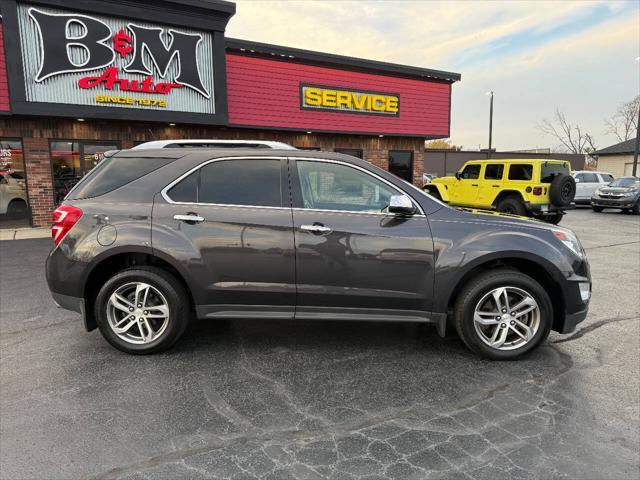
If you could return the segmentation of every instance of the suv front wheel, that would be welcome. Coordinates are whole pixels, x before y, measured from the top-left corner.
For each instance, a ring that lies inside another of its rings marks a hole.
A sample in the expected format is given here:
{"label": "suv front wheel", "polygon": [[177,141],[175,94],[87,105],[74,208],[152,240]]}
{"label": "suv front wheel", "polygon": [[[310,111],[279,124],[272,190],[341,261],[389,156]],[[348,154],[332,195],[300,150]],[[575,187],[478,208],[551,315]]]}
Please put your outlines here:
{"label": "suv front wheel", "polygon": [[464,343],[473,351],[488,358],[499,360],[513,359],[536,348],[549,334],[552,322],[553,308],[548,295],[541,285],[530,277],[519,272],[505,269],[486,273],[476,277],[463,288],[455,303],[454,316],[455,326]]}
{"label": "suv front wheel", "polygon": [[189,320],[189,300],[179,281],[167,272],[158,268],[141,266],[124,270],[116,274],[107,281],[98,293],[95,304],[95,312],[98,326],[105,339],[115,347],[125,352],[133,354],[147,354],[162,351],[173,345],[185,331]]}

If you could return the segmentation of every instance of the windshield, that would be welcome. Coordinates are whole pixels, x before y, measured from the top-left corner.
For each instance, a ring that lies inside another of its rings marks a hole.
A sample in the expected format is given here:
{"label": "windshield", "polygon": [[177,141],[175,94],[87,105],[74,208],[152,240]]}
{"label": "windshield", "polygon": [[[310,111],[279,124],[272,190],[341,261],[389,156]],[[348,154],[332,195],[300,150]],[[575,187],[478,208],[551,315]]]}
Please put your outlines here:
{"label": "windshield", "polygon": [[614,187],[628,187],[635,186],[639,184],[640,184],[640,179],[633,177],[624,177],[616,179],[614,181],[609,184],[609,186]]}

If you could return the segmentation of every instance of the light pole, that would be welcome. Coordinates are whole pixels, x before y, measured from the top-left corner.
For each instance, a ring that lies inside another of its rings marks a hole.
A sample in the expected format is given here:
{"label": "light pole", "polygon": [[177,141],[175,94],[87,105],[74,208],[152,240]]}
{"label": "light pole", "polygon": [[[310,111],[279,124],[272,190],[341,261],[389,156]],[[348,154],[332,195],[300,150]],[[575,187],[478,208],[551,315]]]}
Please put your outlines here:
{"label": "light pole", "polygon": [[[637,171],[638,161],[640,146],[640,105],[639,103],[638,108],[637,128],[636,133],[634,153],[634,158],[632,170],[632,176],[637,176]],[[635,59],[638,62],[640,62],[640,56]]]}
{"label": "light pole", "polygon": [[488,91],[490,92],[486,92],[486,95],[490,96],[490,103],[489,126],[489,137],[488,154],[488,158],[490,159],[492,155],[492,130],[493,112],[493,108],[494,92],[492,91]]}

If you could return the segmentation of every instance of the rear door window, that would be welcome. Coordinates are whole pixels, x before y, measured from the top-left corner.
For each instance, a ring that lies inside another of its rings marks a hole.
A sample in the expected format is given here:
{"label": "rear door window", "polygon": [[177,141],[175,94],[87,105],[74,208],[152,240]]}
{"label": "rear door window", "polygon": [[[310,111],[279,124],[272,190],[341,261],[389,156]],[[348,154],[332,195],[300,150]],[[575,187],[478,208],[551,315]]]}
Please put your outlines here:
{"label": "rear door window", "polygon": [[501,180],[503,175],[504,164],[487,164],[485,169],[485,173],[484,178],[488,180]]}
{"label": "rear door window", "polygon": [[602,180],[602,182],[607,183],[613,182],[614,178],[612,175],[608,174],[599,174]]}
{"label": "rear door window", "polygon": [[277,159],[239,159],[212,162],[200,168],[200,185],[198,195],[198,203],[234,205],[278,207],[282,206],[281,195],[281,161]]}
{"label": "rear door window", "polygon": [[584,173],[580,175],[582,175],[581,182],[588,183],[598,183],[598,179],[596,174],[590,173]]}
{"label": "rear door window", "polygon": [[567,162],[561,163],[550,163],[546,162],[542,164],[541,171],[541,183],[552,183],[554,177],[562,174],[569,175],[569,166]]}
{"label": "rear door window", "polygon": [[176,160],[176,158],[154,158],[144,157],[140,158],[122,157],[115,157],[106,158],[102,161],[73,188],[69,194],[69,198],[74,199],[78,199],[91,198],[103,195],[123,186],[148,174]]}
{"label": "rear door window", "polygon": [[508,178],[509,180],[524,181],[531,181],[533,173],[533,166],[530,164],[511,164],[509,168]]}

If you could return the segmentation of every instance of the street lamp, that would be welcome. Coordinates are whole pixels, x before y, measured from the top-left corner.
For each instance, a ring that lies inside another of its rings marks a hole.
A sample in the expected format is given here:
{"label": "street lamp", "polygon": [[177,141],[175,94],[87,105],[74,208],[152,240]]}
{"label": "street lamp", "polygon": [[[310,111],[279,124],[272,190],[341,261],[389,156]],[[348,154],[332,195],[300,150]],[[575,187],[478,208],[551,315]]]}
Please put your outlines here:
{"label": "street lamp", "polygon": [[490,160],[492,153],[492,130],[493,112],[493,108],[494,92],[490,91],[485,93],[487,94],[485,95],[490,96],[490,104],[489,127],[489,140],[488,153],[488,157]]}
{"label": "street lamp", "polygon": [[[632,170],[632,176],[636,177],[637,173],[638,160],[640,147],[640,104],[638,107],[638,113],[637,126],[635,142],[634,154],[634,158]],[[640,56],[635,58],[636,62],[640,62]]]}

